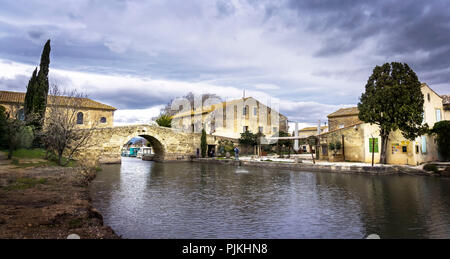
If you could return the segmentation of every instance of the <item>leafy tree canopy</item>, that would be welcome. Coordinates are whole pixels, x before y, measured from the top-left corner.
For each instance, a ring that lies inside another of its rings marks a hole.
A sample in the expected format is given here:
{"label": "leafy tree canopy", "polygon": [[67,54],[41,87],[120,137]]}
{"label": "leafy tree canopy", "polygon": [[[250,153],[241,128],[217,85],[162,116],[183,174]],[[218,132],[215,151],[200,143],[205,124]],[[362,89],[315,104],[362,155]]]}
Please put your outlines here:
{"label": "leafy tree canopy", "polygon": [[239,139],[239,143],[242,144],[246,145],[253,146],[257,145],[257,136],[248,130],[242,133],[241,132],[241,137]]}
{"label": "leafy tree canopy", "polygon": [[415,72],[405,63],[392,62],[374,68],[373,73],[369,78],[365,87],[365,91],[362,95],[358,104],[359,114],[359,119],[368,123],[379,125],[381,129],[381,135],[388,136],[389,132],[400,129],[404,137],[412,140],[425,132],[428,127],[427,125],[422,125],[424,97],[421,91],[421,85]]}
{"label": "leafy tree canopy", "polygon": [[156,123],[160,126],[165,127],[169,127],[170,129],[171,125],[172,119],[170,115],[166,114],[162,114],[156,119]]}

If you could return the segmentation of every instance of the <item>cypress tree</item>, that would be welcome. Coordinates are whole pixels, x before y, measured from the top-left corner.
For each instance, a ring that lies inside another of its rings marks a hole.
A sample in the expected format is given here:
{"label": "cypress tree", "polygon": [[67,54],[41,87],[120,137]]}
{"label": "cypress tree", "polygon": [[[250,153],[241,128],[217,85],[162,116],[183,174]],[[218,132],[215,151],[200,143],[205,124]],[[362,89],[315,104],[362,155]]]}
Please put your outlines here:
{"label": "cypress tree", "polygon": [[35,111],[38,115],[37,129],[40,130],[42,127],[45,116],[45,112],[47,103],[47,99],[49,88],[49,83],[48,78],[50,59],[50,40],[48,40],[45,45],[41,56],[40,69],[37,78],[38,83],[38,87],[35,93],[33,102]]}
{"label": "cypress tree", "polygon": [[202,129],[201,138],[201,155],[204,159],[205,158],[207,154],[206,155],[207,151],[207,143],[206,132],[204,128]]}
{"label": "cypress tree", "polygon": [[24,109],[26,118],[27,120],[32,115],[37,115],[30,124],[34,126],[37,131],[41,130],[45,116],[45,112],[47,103],[47,98],[49,89],[48,72],[49,74],[50,54],[51,49],[50,44],[50,40],[48,40],[44,46],[43,52],[42,52],[39,71],[35,70],[29,82],[25,99]]}
{"label": "cypress tree", "polygon": [[27,87],[27,91],[25,96],[24,107],[25,118],[29,118],[29,117],[33,112],[33,104],[34,96],[36,91],[37,85],[37,68],[36,68],[33,73],[31,79],[30,79]]}

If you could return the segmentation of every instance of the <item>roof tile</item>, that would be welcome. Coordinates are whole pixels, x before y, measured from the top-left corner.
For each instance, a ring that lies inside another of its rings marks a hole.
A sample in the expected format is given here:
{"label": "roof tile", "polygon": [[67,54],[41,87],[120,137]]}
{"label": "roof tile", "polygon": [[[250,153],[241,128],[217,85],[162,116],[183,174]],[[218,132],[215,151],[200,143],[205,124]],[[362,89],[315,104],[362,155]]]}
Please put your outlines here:
{"label": "roof tile", "polygon": [[[53,96],[49,95],[48,102],[49,106],[55,103],[59,103],[64,102],[64,98],[75,98],[81,100],[81,107],[86,108],[96,109],[109,110],[115,110],[117,109],[113,107],[87,98],[81,98],[61,96]],[[20,104],[24,103],[25,97],[25,93],[23,92],[1,91],[0,92],[0,103],[20,103]],[[58,99],[53,99],[56,98]]]}

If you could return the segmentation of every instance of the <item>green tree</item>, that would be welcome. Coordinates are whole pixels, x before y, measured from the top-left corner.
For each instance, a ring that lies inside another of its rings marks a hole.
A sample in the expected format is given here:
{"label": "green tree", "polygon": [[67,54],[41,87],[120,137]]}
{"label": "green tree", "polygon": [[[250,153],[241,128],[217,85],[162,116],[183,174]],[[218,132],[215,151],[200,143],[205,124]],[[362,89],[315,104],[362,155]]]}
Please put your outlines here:
{"label": "green tree", "polygon": [[392,62],[380,66],[376,66],[365,87],[365,91],[361,96],[358,104],[359,114],[359,119],[365,122],[378,125],[380,129],[381,144],[380,163],[385,164],[386,160],[387,144],[390,133],[398,129],[400,130],[405,138],[412,140],[421,135],[427,130],[428,125],[422,125],[424,97],[421,91],[421,85],[416,74],[407,64],[403,63]]}
{"label": "green tree", "polygon": [[[50,59],[50,53],[51,49],[50,44],[50,40],[48,40],[44,46],[41,58],[39,71],[37,71],[37,67],[34,71],[27,87],[24,105],[25,117],[29,123],[29,124],[34,126],[37,131],[42,130],[43,122],[45,117],[45,113],[47,104],[47,99],[49,88],[49,83],[48,78]],[[32,120],[28,119],[32,116],[34,119]]]}
{"label": "green tree", "polygon": [[[11,159],[14,151],[15,150],[22,147],[27,149],[30,145],[34,137],[32,133],[32,127],[28,126],[29,121],[25,120],[20,120],[18,116],[18,109],[13,108],[7,113],[5,113],[4,108],[1,106],[3,109],[0,108],[0,123],[4,125],[2,125],[2,134],[0,137],[2,141],[4,147],[9,150],[8,155],[8,159]],[[29,117],[30,121],[34,119],[34,117]]]}
{"label": "green tree", "polygon": [[165,127],[171,127],[172,117],[170,115],[166,114],[162,114],[156,119],[156,123],[160,126]]}
{"label": "green tree", "polygon": [[202,129],[201,138],[201,155],[204,159],[206,157],[207,149],[207,145],[206,132],[204,128]]}
{"label": "green tree", "polygon": [[[283,157],[283,152],[285,148],[287,148],[289,153],[288,156],[290,156],[290,150],[292,146],[292,140],[278,140],[277,143],[278,152],[280,157]],[[278,136],[281,137],[288,137],[290,136],[289,133],[283,131],[279,131]]]}
{"label": "green tree", "polygon": [[0,147],[5,148],[7,148],[6,142],[7,142],[6,136],[7,134],[7,116],[5,107],[0,105]]}
{"label": "green tree", "polygon": [[436,135],[436,140],[438,145],[438,149],[440,154],[445,161],[449,161],[450,159],[450,121],[441,121],[436,123],[435,123],[431,131],[431,133]]}
{"label": "green tree", "polygon": [[248,131],[244,131],[246,132],[241,133],[241,136],[238,141],[239,141],[240,144],[249,145],[249,146],[253,146],[257,144],[256,135],[247,130]]}

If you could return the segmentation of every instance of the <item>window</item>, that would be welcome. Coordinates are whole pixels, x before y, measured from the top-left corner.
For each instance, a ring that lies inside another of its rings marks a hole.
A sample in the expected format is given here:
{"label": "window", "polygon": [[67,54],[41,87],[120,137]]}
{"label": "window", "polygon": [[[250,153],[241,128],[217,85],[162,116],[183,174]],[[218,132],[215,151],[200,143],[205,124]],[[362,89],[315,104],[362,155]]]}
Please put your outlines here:
{"label": "window", "polygon": [[254,114],[256,117],[257,113],[257,107],[254,107]]}
{"label": "window", "polygon": [[428,92],[427,95],[428,102],[430,102],[430,94]]}
{"label": "window", "polygon": [[422,154],[428,153],[427,152],[427,146],[426,137],[424,136],[422,136]]}
{"label": "window", "polygon": [[407,146],[402,146],[402,152],[405,153],[407,152]]}
{"label": "window", "polygon": [[415,147],[416,151],[415,149],[417,155],[418,153],[419,155],[419,147],[417,144]]}
{"label": "window", "polygon": [[440,109],[436,109],[436,122],[442,121],[441,120],[441,110]]}
{"label": "window", "polygon": [[243,126],[243,132],[249,131],[248,130],[248,126]]}
{"label": "window", "polygon": [[81,112],[80,111],[77,115],[77,124],[83,124],[83,113]]}
{"label": "window", "polygon": [[100,120],[101,123],[106,123],[107,121],[106,117],[101,117]]}
{"label": "window", "polygon": [[263,127],[261,126],[258,127],[258,132],[261,133],[263,133]]}
{"label": "window", "polygon": [[25,119],[24,109],[20,109],[18,112],[17,116],[19,120],[24,121]]}
{"label": "window", "polygon": [[[328,154],[328,149],[327,145],[322,145],[322,155],[327,156]],[[306,147],[305,150],[304,152],[306,152]]]}
{"label": "window", "polygon": [[244,107],[243,110],[243,115],[247,115],[247,107]]}
{"label": "window", "polygon": [[273,132],[277,132],[278,131],[277,127],[273,127]]}

